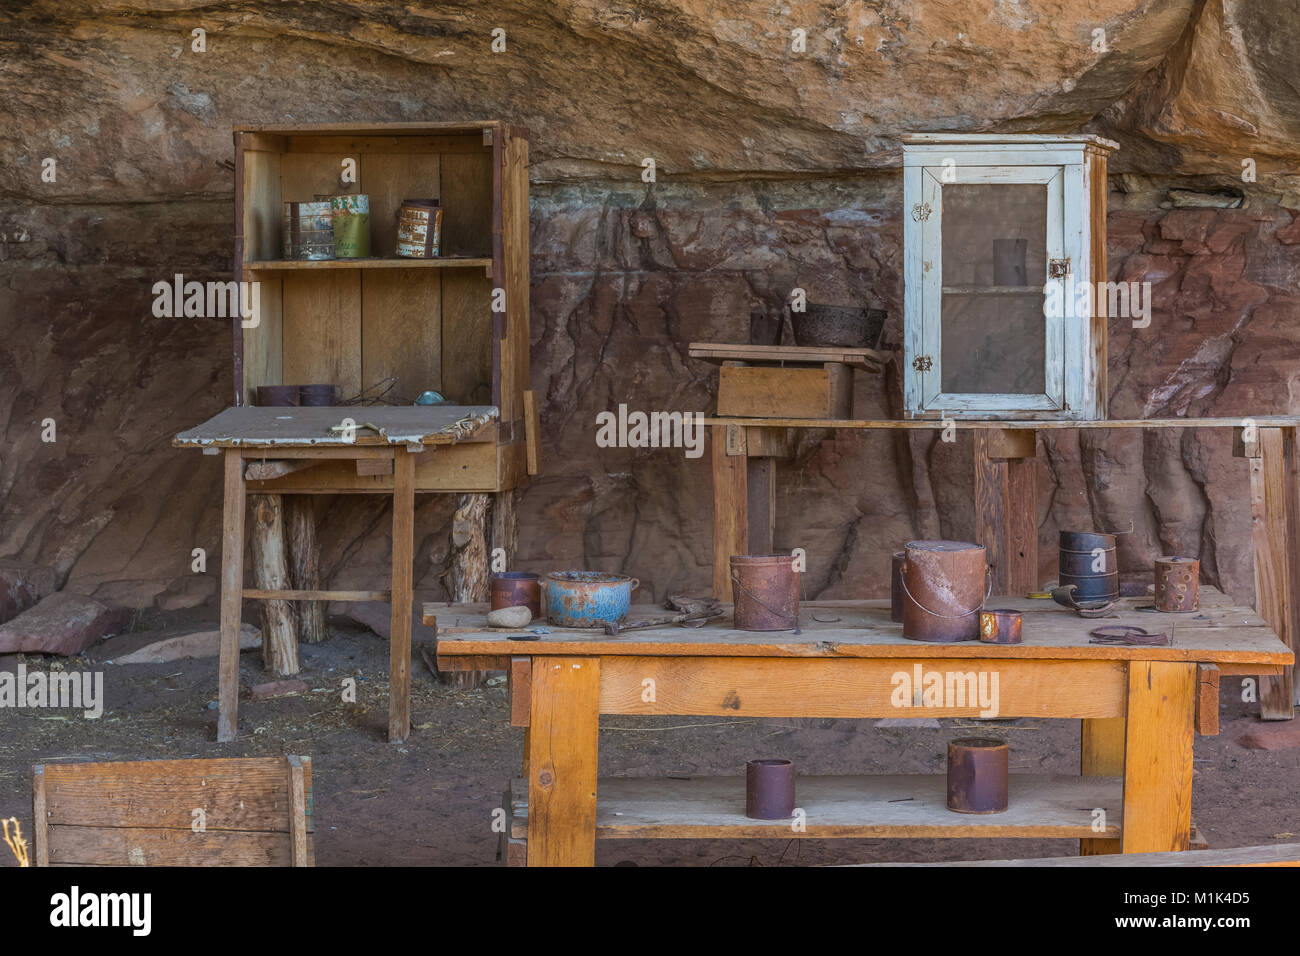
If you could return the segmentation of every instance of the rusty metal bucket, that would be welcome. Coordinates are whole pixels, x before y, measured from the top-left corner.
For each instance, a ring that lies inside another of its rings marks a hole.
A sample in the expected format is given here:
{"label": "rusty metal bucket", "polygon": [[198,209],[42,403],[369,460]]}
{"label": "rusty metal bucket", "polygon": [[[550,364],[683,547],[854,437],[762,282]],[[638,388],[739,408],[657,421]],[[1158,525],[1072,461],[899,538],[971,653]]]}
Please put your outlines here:
{"label": "rusty metal bucket", "polygon": [[985,547],[966,542],[922,540],[908,543],[901,579],[903,594],[903,636],[909,639],[930,642],[955,642],[975,640],[979,637],[979,613],[991,587]]}
{"label": "rusty metal bucket", "polygon": [[540,575],[529,572],[501,572],[492,575],[490,583],[490,608],[494,610],[517,606],[528,606],[534,620],[541,619],[540,585]]}
{"label": "rusty metal bucket", "polygon": [[[1053,591],[1053,599],[1063,606],[1075,609],[1102,606],[1119,599],[1119,574],[1116,553],[1116,538],[1113,533],[1061,531],[1059,535],[1059,587]],[[1066,590],[1071,586],[1075,589],[1071,592]]]}
{"label": "rusty metal bucket", "polygon": [[1005,741],[989,738],[962,738],[950,742],[948,746],[947,775],[947,808],[954,812],[980,814],[1004,812],[1008,807],[1009,749]]}
{"label": "rusty metal bucket", "polygon": [[798,625],[799,576],[793,567],[794,557],[789,554],[771,554],[767,555],[733,555],[730,559],[734,606],[734,624],[738,629],[756,631],[775,631],[796,629]]}

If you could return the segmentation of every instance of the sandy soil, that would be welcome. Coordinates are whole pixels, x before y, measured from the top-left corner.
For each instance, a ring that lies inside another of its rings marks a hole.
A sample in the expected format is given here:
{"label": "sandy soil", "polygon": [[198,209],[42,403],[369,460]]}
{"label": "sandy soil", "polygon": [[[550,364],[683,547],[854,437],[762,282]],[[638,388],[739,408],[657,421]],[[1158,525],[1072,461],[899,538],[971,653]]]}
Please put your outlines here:
{"label": "sandy soil", "polygon": [[[301,649],[302,678],[312,690],[307,696],[265,701],[240,700],[240,738],[232,745],[215,744],[217,665],[215,659],[127,666],[102,663],[116,647],[110,642],[62,665],[70,670],[103,669],[106,712],[96,721],[68,711],[0,710],[0,816],[16,815],[31,834],[31,766],[37,762],[309,753],[313,759],[317,865],[496,865],[497,839],[490,826],[504,786],[521,765],[523,732],[508,725],[505,681],[467,692],[436,683],[416,653],[413,675],[413,734],[403,745],[386,743],[387,644],[369,631],[336,618],[330,641]],[[873,721],[607,717],[601,721],[601,775],[738,774],[753,756],[789,756],[806,773],[943,772],[947,740],[989,723],[946,719],[937,727],[878,728]],[[1238,678],[1223,680],[1222,717],[1227,733],[1196,739],[1193,819],[1213,848],[1296,841],[1300,832],[1300,750],[1250,751],[1233,742],[1229,721],[1248,717],[1252,706],[1240,701]],[[598,864],[762,866],[1061,855],[1075,852],[1073,840],[889,840],[833,841],[806,839],[761,841],[601,841]],[[1012,743],[1012,770],[1077,773],[1079,722],[1020,719],[995,724]],[[242,687],[273,679],[262,670],[259,650],[241,654]],[[358,703],[342,703],[340,684],[348,676],[357,677]],[[173,629],[184,621],[173,615],[136,624]],[[47,658],[26,658],[28,670],[46,666]],[[11,671],[19,658],[7,657],[0,666]]]}

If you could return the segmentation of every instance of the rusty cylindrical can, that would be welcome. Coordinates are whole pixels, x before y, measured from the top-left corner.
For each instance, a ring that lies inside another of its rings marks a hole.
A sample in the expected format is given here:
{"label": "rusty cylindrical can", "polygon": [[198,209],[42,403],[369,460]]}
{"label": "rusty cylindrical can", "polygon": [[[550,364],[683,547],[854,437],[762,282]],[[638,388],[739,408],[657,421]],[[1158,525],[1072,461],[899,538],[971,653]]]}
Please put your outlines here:
{"label": "rusty cylindrical can", "polygon": [[908,542],[901,580],[904,600],[903,636],[908,639],[931,642],[957,642],[977,639],[979,628],[978,615],[987,594],[988,567],[985,548],[969,542],[923,540]]}
{"label": "rusty cylindrical can", "polygon": [[1009,749],[1005,741],[989,738],[962,738],[949,742],[947,761],[947,809],[961,813],[982,814],[1004,812],[1008,806]]}
{"label": "rusty cylindrical can", "polygon": [[795,767],[791,760],[784,759],[757,759],[746,762],[746,816],[753,819],[773,820],[792,818],[795,805]]}
{"label": "rusty cylindrical can", "polygon": [[327,260],[335,258],[331,205],[329,201],[285,202],[283,214],[283,258],[293,260]]}
{"label": "rusty cylindrical can", "polygon": [[339,386],[331,384],[308,384],[299,386],[299,405],[307,407],[325,407],[338,405],[340,391]]}
{"label": "rusty cylindrical can", "polygon": [[495,610],[517,606],[524,606],[528,607],[535,621],[541,617],[540,593],[540,575],[529,572],[502,572],[491,575],[490,594],[491,609]]}
{"label": "rusty cylindrical can", "polygon": [[902,571],[906,556],[905,550],[894,553],[891,557],[891,621],[895,623],[903,623],[904,597],[902,583]]}
{"label": "rusty cylindrical can", "polygon": [[256,390],[256,402],[259,407],[278,407],[297,406],[300,402],[299,386],[289,385],[268,385],[266,386],[258,386]]}
{"label": "rusty cylindrical can", "polygon": [[1059,536],[1059,584],[1063,586],[1074,585],[1073,600],[1078,604],[1112,602],[1119,598],[1119,574],[1116,553],[1116,540],[1114,535],[1106,533],[1060,531]]}
{"label": "rusty cylindrical can", "polygon": [[421,258],[434,258],[440,255],[442,212],[439,199],[404,199],[398,213],[397,254],[404,257]]}
{"label": "rusty cylindrical can", "polygon": [[789,554],[769,554],[765,555],[734,555],[730,557],[730,565],[734,607],[733,614],[734,626],[739,629],[754,631],[771,631],[790,630],[797,627],[799,603],[799,573],[794,571],[794,557]]}
{"label": "rusty cylindrical can", "polygon": [[980,612],[979,619],[979,640],[984,643],[1001,644],[1018,644],[1022,642],[1022,612],[1012,609],[988,609]]}
{"label": "rusty cylindrical can", "polygon": [[350,194],[317,198],[327,199],[330,205],[335,255],[339,258],[369,258],[371,253],[370,216],[369,196],[365,194]]}
{"label": "rusty cylindrical can", "polygon": [[1155,559],[1155,580],[1154,603],[1157,611],[1177,613],[1197,611],[1199,607],[1199,560],[1185,557],[1168,556]]}

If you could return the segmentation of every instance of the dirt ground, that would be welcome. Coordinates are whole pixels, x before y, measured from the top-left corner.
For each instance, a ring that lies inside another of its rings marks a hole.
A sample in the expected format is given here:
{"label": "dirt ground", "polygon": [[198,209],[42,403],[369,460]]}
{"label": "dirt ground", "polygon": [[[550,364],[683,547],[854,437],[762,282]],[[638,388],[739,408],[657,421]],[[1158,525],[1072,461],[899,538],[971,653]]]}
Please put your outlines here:
{"label": "dirt ground", "polygon": [[[436,682],[416,653],[412,681],[413,735],[400,746],[386,743],[388,644],[365,628],[333,618],[330,641],[301,647],[302,678],[312,690],[305,696],[263,701],[240,698],[240,736],[234,744],[215,744],[217,663],[213,658],[154,665],[104,664],[127,638],[116,638],[62,664],[67,670],[103,670],[106,710],[97,721],[67,710],[0,709],[0,817],[17,816],[31,833],[31,767],[36,762],[300,754],[313,757],[316,863],[323,866],[441,865],[496,866],[497,838],[490,827],[505,784],[521,765],[523,731],[509,726],[504,677],[479,690],[456,690]],[[989,722],[942,720],[939,727],[878,727],[876,721],[618,717],[601,718],[600,775],[743,774],[744,761],[756,756],[789,756],[804,773],[944,772],[946,741]],[[1248,718],[1254,705],[1241,703],[1238,678],[1224,678],[1221,703],[1224,734],[1196,739],[1193,814],[1200,832],[1215,849],[1300,840],[1300,750],[1248,750],[1234,742],[1232,720]],[[1075,841],[1027,840],[779,840],[760,841],[600,841],[598,864],[764,866],[1045,856],[1074,853]],[[1012,771],[1078,773],[1078,720],[998,721],[993,728],[1012,742]],[[186,625],[217,627],[202,611],[137,621],[133,642]],[[262,670],[260,650],[241,654],[241,688],[274,679]],[[343,703],[340,682],[350,676],[357,678],[357,704]],[[28,671],[45,668],[52,658],[27,657]],[[0,669],[13,670],[19,657],[0,658]],[[15,865],[6,851],[2,865]]]}

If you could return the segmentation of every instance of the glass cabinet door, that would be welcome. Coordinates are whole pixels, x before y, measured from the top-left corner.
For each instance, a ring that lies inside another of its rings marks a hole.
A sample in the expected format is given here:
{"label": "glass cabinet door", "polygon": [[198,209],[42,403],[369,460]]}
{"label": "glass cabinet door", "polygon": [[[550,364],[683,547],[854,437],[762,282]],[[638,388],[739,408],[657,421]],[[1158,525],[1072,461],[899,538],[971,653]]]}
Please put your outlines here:
{"label": "glass cabinet door", "polygon": [[1064,407],[1064,314],[1056,305],[1064,302],[1066,264],[1063,217],[1063,168],[1058,166],[1009,166],[1005,167],[948,167],[946,181],[944,167],[923,168],[924,198],[931,211],[923,224],[922,392],[925,408],[964,411],[1054,410]]}

